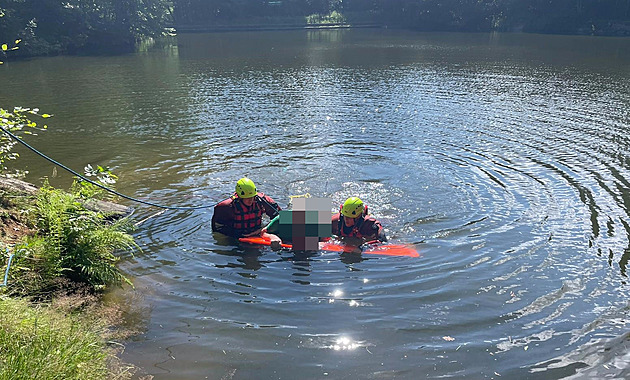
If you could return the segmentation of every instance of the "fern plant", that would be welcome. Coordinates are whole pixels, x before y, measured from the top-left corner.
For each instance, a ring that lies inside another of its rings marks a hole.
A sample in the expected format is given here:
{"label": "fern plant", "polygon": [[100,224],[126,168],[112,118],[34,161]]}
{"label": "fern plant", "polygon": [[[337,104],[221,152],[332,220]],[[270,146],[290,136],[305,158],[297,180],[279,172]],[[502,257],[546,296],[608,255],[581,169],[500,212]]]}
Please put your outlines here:
{"label": "fern plant", "polygon": [[[23,253],[18,256],[19,261],[18,268],[34,272],[42,289],[50,288],[58,277],[65,277],[75,281],[87,283],[95,289],[101,289],[108,285],[120,285],[124,282],[131,284],[116,265],[120,258],[115,253],[122,251],[132,251],[139,248],[131,235],[127,233],[132,227],[130,222],[124,219],[109,223],[104,214],[86,209],[77,193],[68,193],[52,188],[46,182],[38,192],[36,204],[32,212],[33,223],[39,232],[37,236],[27,239],[25,243],[17,248]],[[80,192],[81,187],[75,184],[73,188],[76,192]]]}

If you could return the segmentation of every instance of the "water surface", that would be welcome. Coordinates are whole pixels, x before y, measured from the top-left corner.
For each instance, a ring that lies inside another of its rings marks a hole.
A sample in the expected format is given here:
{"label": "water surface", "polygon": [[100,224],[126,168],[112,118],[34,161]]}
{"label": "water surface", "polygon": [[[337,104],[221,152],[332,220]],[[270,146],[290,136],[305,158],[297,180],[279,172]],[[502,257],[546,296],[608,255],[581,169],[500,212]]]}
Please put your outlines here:
{"label": "water surface", "polygon": [[[244,246],[209,231],[212,210],[170,211],[144,221],[135,234],[144,250],[121,265],[134,279],[143,307],[146,333],[127,343],[123,358],[157,379],[483,378],[538,379],[605,377],[628,378],[628,264],[630,249],[630,39],[500,34],[427,34],[380,30],[347,30],[181,35],[175,45],[123,57],[59,57],[7,63],[0,70],[0,106],[35,106],[54,115],[48,131],[27,141],[77,170],[89,163],[111,166],[120,177],[119,191],[171,206],[211,205],[229,196],[236,180],[246,174],[284,207],[291,195],[308,193],[342,202],[349,196],[359,195],[386,227],[391,241],[414,245],[423,255],[418,259],[321,253],[309,255]],[[20,162],[29,166],[31,182],[47,175],[55,185],[68,185],[70,176],[24,151]],[[137,221],[158,210],[135,204]]]}

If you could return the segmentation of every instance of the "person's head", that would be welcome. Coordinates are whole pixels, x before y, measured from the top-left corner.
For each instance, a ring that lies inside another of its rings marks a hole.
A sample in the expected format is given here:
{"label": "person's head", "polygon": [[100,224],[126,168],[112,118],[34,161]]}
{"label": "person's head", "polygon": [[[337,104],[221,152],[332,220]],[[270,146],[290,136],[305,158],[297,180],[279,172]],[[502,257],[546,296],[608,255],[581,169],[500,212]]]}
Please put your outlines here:
{"label": "person's head", "polygon": [[253,203],[255,198],[254,198],[257,194],[257,190],[255,185],[253,181],[248,178],[244,177],[237,181],[235,190],[237,197],[241,199],[243,203],[247,206],[251,206]]}
{"label": "person's head", "polygon": [[357,218],[362,217],[365,211],[365,206],[363,202],[357,197],[349,197],[344,203],[340,211],[344,218],[345,225],[349,227],[355,224]]}

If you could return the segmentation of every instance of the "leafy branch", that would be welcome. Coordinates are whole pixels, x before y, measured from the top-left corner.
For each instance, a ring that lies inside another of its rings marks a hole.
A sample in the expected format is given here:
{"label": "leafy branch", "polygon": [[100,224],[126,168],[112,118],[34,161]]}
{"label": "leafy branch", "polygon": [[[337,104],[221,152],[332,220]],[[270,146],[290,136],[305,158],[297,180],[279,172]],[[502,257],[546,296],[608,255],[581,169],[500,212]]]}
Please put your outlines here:
{"label": "leafy branch", "polygon": [[[19,136],[19,134],[34,135],[37,130],[43,131],[49,127],[45,124],[40,125],[32,120],[33,116],[45,119],[52,117],[50,114],[40,114],[38,108],[13,107],[15,108],[11,111],[0,108],[0,127],[1,127]],[[3,132],[0,137],[0,172],[8,170],[4,165],[6,161],[15,159],[20,156],[11,150],[18,142]]]}
{"label": "leafy branch", "polygon": [[[12,51],[17,50],[20,48],[17,46],[21,41],[22,40],[18,39],[16,41],[15,39],[14,45],[13,47],[9,47],[9,45],[5,43],[3,43],[0,47],[3,53],[3,56],[6,56],[6,52],[8,51]],[[3,61],[0,61],[0,65],[4,63]]]}

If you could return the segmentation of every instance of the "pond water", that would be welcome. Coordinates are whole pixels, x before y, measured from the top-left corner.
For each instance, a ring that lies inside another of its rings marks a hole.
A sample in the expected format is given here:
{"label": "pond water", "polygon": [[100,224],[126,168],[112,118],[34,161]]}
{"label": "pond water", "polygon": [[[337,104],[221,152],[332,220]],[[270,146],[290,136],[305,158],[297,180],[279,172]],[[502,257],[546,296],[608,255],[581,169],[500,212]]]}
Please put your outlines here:
{"label": "pond water", "polygon": [[[123,358],[157,379],[316,379],[519,378],[536,379],[630,377],[628,266],[630,255],[630,39],[504,34],[432,34],[385,30],[336,30],[250,33],[184,34],[173,44],[142,53],[116,57],[54,57],[7,63],[0,68],[0,107],[35,106],[52,115],[49,131],[26,137],[32,145],[78,171],[89,163],[111,166],[121,179],[116,188],[126,194],[169,206],[211,205],[229,196],[237,179],[247,175],[285,208],[291,195],[308,193],[342,203],[348,196],[359,195],[384,225],[392,242],[414,245],[421,258],[347,255],[333,253],[301,254],[242,245],[210,232],[211,209],[157,213],[157,208],[121,201],[136,208],[135,220],[147,218],[134,234],[144,250],[121,264],[137,286],[121,293],[144,311],[139,322],[146,331],[127,344]],[[67,186],[72,176],[21,149],[31,183],[50,176],[52,184]]]}

